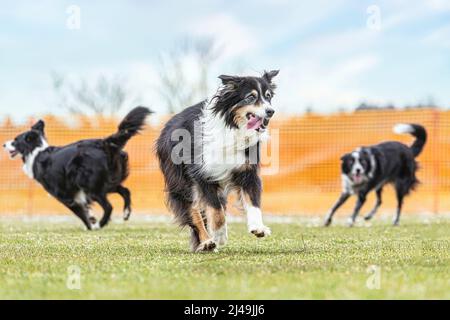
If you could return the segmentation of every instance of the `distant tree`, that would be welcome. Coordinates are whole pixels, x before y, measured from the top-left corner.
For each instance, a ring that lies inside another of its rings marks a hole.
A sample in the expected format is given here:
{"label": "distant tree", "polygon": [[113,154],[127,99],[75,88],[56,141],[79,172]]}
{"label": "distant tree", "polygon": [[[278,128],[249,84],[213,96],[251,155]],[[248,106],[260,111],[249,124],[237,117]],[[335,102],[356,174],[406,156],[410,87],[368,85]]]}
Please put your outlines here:
{"label": "distant tree", "polygon": [[440,107],[436,104],[433,96],[429,95],[424,99],[420,101],[415,104],[407,105],[403,108],[407,109],[436,109]]}
{"label": "distant tree", "polygon": [[209,78],[212,67],[220,55],[220,49],[214,39],[209,37],[205,38],[193,39],[187,38],[180,42],[171,50],[167,53],[161,55],[159,59],[159,83],[156,90],[163,100],[166,108],[169,112],[173,113],[202,99],[205,99],[210,91],[209,84]]}
{"label": "distant tree", "polygon": [[51,72],[52,85],[57,99],[57,106],[66,110],[72,113],[81,114],[89,114],[89,113],[110,115],[114,114],[118,111],[130,100],[134,97],[127,88],[126,82],[122,77],[116,76],[110,78],[100,75],[95,81],[89,82],[84,78],[74,79],[70,79],[57,72]]}
{"label": "distant tree", "polygon": [[360,103],[358,107],[357,106],[356,111],[371,110],[376,108],[378,107],[369,104],[365,102],[361,102],[363,103]]}
{"label": "distant tree", "polygon": [[314,109],[313,106],[307,106],[305,112],[305,113],[309,115],[314,113]]}
{"label": "distant tree", "polygon": [[367,102],[363,102],[358,105],[358,106],[355,110],[355,111],[374,110],[390,110],[395,109],[395,106],[393,104],[389,104],[382,106],[373,104],[365,103]]}

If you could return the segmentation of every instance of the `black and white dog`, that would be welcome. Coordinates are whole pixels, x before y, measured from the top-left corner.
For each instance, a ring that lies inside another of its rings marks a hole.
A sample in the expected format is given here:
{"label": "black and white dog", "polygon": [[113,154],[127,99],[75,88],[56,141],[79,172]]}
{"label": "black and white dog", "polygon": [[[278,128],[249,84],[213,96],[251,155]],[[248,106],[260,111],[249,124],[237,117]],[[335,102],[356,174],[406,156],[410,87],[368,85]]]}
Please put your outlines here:
{"label": "black and white dog", "polygon": [[345,155],[341,158],[342,162],[341,166],[343,191],[340,197],[328,214],[325,220],[325,226],[330,225],[335,212],[351,195],[356,194],[358,198],[353,213],[348,222],[349,226],[353,225],[358,214],[366,199],[367,194],[374,189],[377,197],[375,207],[365,216],[365,220],[370,220],[376,213],[382,202],[381,198],[383,187],[387,184],[392,183],[395,189],[398,204],[396,213],[393,224],[398,226],[404,197],[419,183],[416,177],[416,173],[418,165],[415,159],[422,151],[427,139],[427,133],[423,126],[416,124],[399,124],[394,127],[394,132],[398,134],[408,133],[414,136],[416,139],[411,147],[395,141],[386,142],[370,147],[362,147],[357,149],[351,153]]}
{"label": "black and white dog", "polygon": [[[23,168],[25,172],[31,179],[35,179],[43,186],[45,190],[77,215],[89,230],[101,228],[108,223],[113,209],[107,198],[108,193],[118,193],[124,200],[124,220],[128,219],[131,213],[131,195],[129,190],[121,184],[129,175],[128,160],[128,154],[123,150],[128,140],[139,132],[143,127],[146,117],[152,112],[148,109],[143,107],[137,107],[130,112],[120,124],[116,133],[104,139],[83,140],[63,147],[49,146],[44,131],[45,124],[41,119],[30,130],[17,136],[14,140],[5,143],[4,148],[9,152],[11,159],[20,155],[24,163]],[[104,209],[104,215],[98,223],[94,217],[89,215],[89,207],[94,200]]]}
{"label": "black and white dog", "polygon": [[191,242],[192,250],[197,252],[214,250],[219,245],[224,245],[227,240],[227,231],[225,211],[229,192],[234,191],[238,194],[240,205],[247,216],[248,231],[259,237],[270,236],[270,229],[263,224],[262,213],[260,208],[262,187],[259,175],[259,156],[260,142],[268,137],[267,127],[274,112],[271,103],[275,88],[272,80],[279,71],[264,72],[263,77],[220,76],[222,85],[212,99],[187,108],[168,121],[157,141],[157,154],[164,177],[168,196],[168,204],[180,224],[191,228]]}

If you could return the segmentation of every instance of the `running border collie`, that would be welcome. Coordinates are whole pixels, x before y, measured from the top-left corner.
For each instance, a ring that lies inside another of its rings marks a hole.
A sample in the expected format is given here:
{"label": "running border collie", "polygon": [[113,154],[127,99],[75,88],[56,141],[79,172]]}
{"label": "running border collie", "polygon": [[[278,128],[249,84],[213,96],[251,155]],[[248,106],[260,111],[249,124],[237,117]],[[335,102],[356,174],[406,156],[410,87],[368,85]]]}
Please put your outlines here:
{"label": "running border collie", "polygon": [[365,216],[365,220],[370,220],[376,213],[382,202],[382,192],[385,185],[390,183],[394,185],[397,199],[397,209],[396,214],[393,220],[393,225],[397,226],[399,223],[402,206],[404,198],[412,189],[413,191],[419,182],[415,175],[418,168],[418,164],[415,159],[422,151],[427,139],[427,133],[423,126],[416,124],[397,124],[394,128],[394,132],[398,134],[410,134],[416,138],[413,144],[409,147],[399,142],[391,141],[368,147],[361,147],[350,153],[344,155],[341,159],[342,182],[343,190],[340,197],[327,215],[325,221],[325,226],[330,226],[333,216],[340,206],[342,206],[350,196],[354,194],[358,197],[356,205],[352,214],[348,221],[348,226],[353,226],[361,208],[365,202],[367,194],[373,190],[375,190],[377,198],[374,208]]}
{"label": "running border collie", "polygon": [[[181,226],[189,226],[191,230],[191,247],[194,252],[214,251],[217,246],[226,244],[227,239],[226,210],[228,194],[233,190],[238,195],[240,206],[247,216],[248,231],[258,237],[270,236],[271,230],[263,224],[262,213],[260,208],[262,187],[259,171],[260,163],[259,158],[260,142],[268,138],[267,126],[274,113],[271,102],[276,87],[272,80],[280,71],[266,72],[260,77],[247,77],[220,75],[222,84],[212,99],[196,104],[173,116],[164,127],[156,144],[156,151],[165,180],[168,204]],[[184,142],[186,148],[179,152],[179,145]],[[181,160],[177,160],[178,153],[183,153]],[[178,139],[179,134],[184,139]]]}
{"label": "running border collie", "polygon": [[[143,128],[145,119],[152,112],[144,107],[136,107],[121,122],[116,133],[104,139],[93,139],[79,141],[63,147],[49,146],[44,131],[45,125],[44,121],[40,120],[32,126],[30,131],[20,134],[15,139],[5,143],[4,148],[9,152],[11,159],[20,155],[24,163],[23,170],[29,177],[39,182],[45,190],[79,217],[89,230],[103,228],[109,221],[113,208],[107,198],[108,193],[117,193],[124,199],[124,220],[128,220],[131,213],[131,192],[121,184],[129,175],[128,155],[123,149],[130,138],[134,136]],[[90,205],[95,201],[102,207],[104,214],[99,223],[89,212]]]}

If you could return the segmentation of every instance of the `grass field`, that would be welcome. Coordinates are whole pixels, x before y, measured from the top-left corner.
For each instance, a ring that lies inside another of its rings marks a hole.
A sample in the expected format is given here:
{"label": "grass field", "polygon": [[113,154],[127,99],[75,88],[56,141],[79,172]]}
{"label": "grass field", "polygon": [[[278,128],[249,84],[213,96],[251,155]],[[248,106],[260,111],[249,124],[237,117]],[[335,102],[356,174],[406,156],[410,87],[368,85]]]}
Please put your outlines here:
{"label": "grass field", "polygon": [[[243,223],[230,223],[230,243],[217,254],[191,254],[188,249],[188,234],[170,223],[139,220],[125,224],[111,223],[104,231],[84,232],[76,219],[62,222],[40,221],[25,221],[14,218],[0,218],[0,298],[5,299],[70,299],[90,299],[107,298],[142,299],[321,299],[384,298],[389,299],[450,298],[450,218],[433,219],[427,223],[421,219],[404,217],[401,227],[393,228],[388,221],[375,222],[371,227],[355,227],[333,226],[327,229],[310,225],[303,220],[295,219],[291,224],[270,222],[274,236],[266,239],[258,239],[247,233]],[[80,289],[68,289],[76,285],[69,273],[73,268],[80,271]]]}

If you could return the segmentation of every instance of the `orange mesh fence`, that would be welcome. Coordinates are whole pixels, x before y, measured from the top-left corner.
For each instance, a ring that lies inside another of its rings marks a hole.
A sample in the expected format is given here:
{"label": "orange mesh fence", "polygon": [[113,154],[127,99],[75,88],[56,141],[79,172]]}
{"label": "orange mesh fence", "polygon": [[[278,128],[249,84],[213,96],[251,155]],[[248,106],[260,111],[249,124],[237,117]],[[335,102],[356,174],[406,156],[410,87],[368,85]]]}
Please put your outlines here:
{"label": "orange mesh fence", "polygon": [[[406,200],[404,213],[421,213],[425,212],[442,213],[450,212],[450,112],[434,110],[418,110],[404,111],[391,110],[387,111],[366,111],[349,114],[290,116],[277,116],[270,125],[275,137],[271,143],[274,147],[270,155],[272,162],[265,172],[270,174],[263,175],[264,190],[263,197],[263,208],[265,212],[275,214],[304,214],[323,215],[336,200],[340,192],[340,156],[362,145],[369,145],[388,140],[397,140],[409,144],[414,140],[411,136],[392,134],[392,126],[397,123],[420,123],[426,127],[429,139],[424,151],[419,158],[421,168],[418,175],[422,183],[414,193]],[[126,148],[130,156],[131,174],[125,184],[132,192],[134,213],[157,214],[167,213],[164,198],[162,176],[153,152],[154,143],[166,118],[161,120],[159,125],[149,126],[143,134],[132,139]],[[0,214],[56,214],[67,213],[66,209],[50,196],[35,182],[28,179],[22,171],[22,164],[19,159],[11,161],[5,151],[0,154]],[[77,117],[69,121],[49,116],[45,118],[47,137],[51,145],[63,145],[82,139],[104,137],[116,131],[117,119]],[[12,124],[8,119],[0,125],[0,140],[5,141],[26,130],[29,126]],[[385,189],[382,210],[392,212],[395,207],[395,199],[393,190]],[[122,206],[121,199],[115,195],[110,195],[117,212]],[[349,212],[355,201],[349,201],[340,211]],[[368,210],[375,200],[371,194],[364,209]]]}

